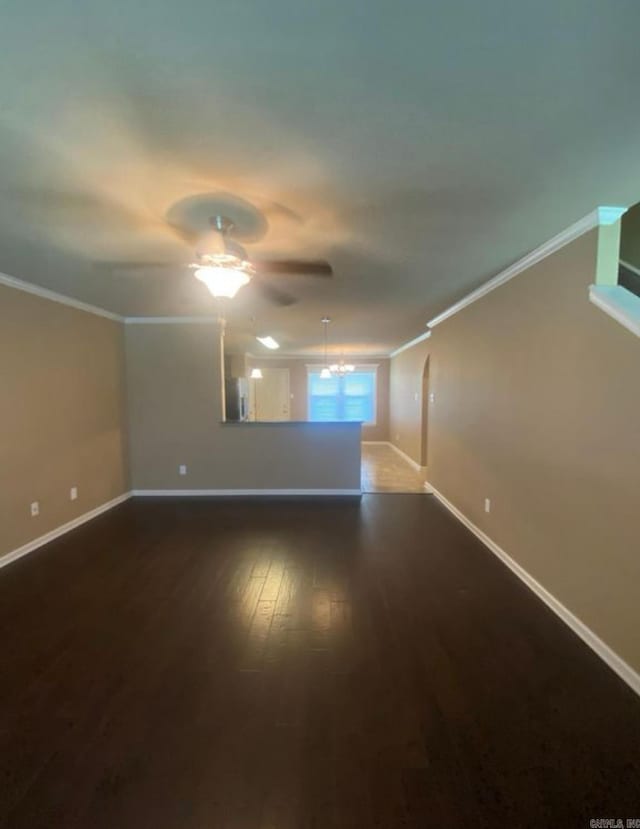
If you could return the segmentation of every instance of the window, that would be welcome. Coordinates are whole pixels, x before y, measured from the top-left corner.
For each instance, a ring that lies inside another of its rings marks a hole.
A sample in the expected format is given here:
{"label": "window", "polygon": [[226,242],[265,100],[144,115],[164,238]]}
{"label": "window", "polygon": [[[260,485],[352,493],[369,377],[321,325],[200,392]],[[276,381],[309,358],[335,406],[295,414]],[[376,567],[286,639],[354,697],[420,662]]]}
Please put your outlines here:
{"label": "window", "polygon": [[358,421],[371,425],[376,422],[376,368],[357,367],[355,371],[342,377],[332,377],[326,380],[320,377],[321,366],[309,366],[308,371],[308,421]]}

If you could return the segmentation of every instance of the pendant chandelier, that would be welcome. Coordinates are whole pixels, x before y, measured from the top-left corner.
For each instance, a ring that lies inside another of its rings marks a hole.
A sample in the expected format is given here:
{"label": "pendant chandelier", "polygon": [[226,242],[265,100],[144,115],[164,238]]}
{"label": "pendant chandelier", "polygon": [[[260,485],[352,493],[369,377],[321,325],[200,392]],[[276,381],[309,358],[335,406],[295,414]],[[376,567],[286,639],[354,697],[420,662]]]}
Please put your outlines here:
{"label": "pendant chandelier", "polygon": [[320,379],[331,379],[332,375],[328,365],[327,356],[328,328],[331,318],[324,316],[321,321],[323,325],[324,335],[324,362],[320,374]]}
{"label": "pendant chandelier", "polygon": [[342,357],[339,363],[330,365],[329,368],[330,373],[334,376],[338,376],[342,377],[354,371],[356,367],[352,364],[345,363]]}
{"label": "pendant chandelier", "polygon": [[344,358],[341,357],[340,362],[329,365],[328,362],[327,352],[328,346],[328,326],[331,320],[328,316],[322,319],[322,323],[324,328],[324,360],[320,375],[320,379],[330,379],[333,377],[342,377],[347,375],[355,370],[355,366],[349,363],[345,363]]}

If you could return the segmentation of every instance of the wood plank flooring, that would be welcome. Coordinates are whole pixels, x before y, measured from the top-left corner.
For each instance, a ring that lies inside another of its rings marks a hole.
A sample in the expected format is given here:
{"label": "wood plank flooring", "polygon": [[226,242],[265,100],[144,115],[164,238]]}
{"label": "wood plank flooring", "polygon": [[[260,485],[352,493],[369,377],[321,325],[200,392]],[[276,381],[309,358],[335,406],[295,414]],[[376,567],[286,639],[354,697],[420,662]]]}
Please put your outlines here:
{"label": "wood plank flooring", "polygon": [[428,495],[369,495],[358,501],[133,500],[0,571],[0,825],[5,829],[147,829],[370,829],[374,827],[587,828],[592,817],[640,817],[640,700],[490,553]]}

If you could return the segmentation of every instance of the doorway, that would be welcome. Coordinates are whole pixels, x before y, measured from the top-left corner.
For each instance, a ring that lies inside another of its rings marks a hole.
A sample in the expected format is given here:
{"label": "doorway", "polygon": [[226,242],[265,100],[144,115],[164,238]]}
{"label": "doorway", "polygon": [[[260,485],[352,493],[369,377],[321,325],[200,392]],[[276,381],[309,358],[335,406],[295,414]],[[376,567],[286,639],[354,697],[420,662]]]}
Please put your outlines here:
{"label": "doorway", "polygon": [[250,379],[249,397],[250,407],[250,419],[256,421],[286,421],[290,419],[290,377],[288,368],[261,368],[262,377],[258,379]]}
{"label": "doorway", "polygon": [[425,475],[428,462],[428,426],[430,395],[430,359],[428,355],[423,364],[418,359],[412,368],[413,390],[410,409],[404,412],[411,424],[411,433],[412,457],[391,442],[362,442],[362,463],[361,486],[363,492],[379,493],[384,492],[399,493],[424,493],[426,488]]}

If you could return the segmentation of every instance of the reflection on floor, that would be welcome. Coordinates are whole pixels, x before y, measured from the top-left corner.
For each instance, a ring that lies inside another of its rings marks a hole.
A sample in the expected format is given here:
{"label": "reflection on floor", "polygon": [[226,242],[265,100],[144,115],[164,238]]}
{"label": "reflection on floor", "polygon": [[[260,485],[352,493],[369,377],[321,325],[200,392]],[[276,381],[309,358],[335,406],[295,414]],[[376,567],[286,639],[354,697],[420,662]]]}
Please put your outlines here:
{"label": "reflection on floor", "polygon": [[134,498],[0,571],[0,629],[3,633],[0,691],[0,828],[11,829],[397,829],[538,829],[587,827],[604,823],[589,816],[639,815],[640,700],[576,635],[432,496],[392,494],[351,499]]}
{"label": "reflection on floor", "polygon": [[424,492],[424,475],[416,470],[405,460],[388,444],[362,444],[361,489],[365,492]]}

